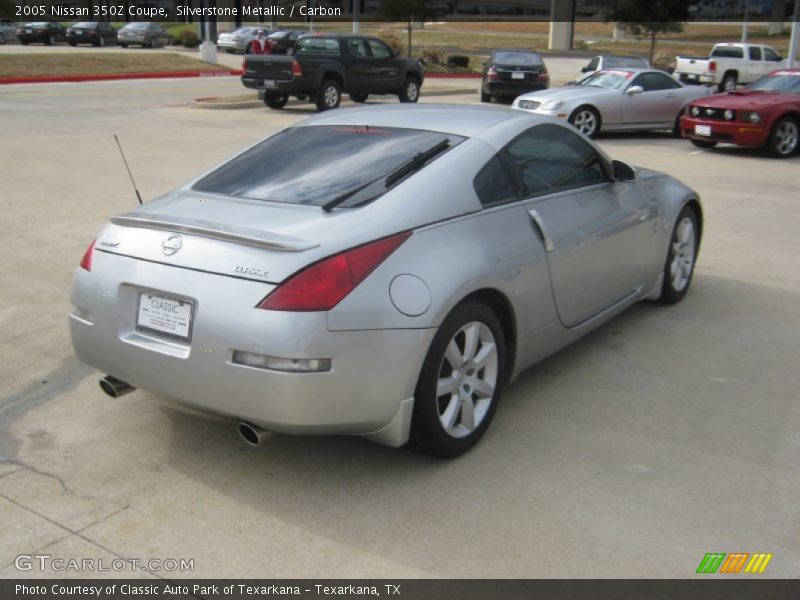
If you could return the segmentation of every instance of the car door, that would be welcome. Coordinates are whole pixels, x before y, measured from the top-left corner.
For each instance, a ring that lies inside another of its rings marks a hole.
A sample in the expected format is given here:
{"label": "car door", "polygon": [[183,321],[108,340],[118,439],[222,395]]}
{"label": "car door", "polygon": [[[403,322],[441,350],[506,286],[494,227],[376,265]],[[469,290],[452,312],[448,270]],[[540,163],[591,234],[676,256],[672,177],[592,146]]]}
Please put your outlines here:
{"label": "car door", "polygon": [[375,91],[386,92],[396,91],[400,87],[399,74],[399,64],[395,60],[389,47],[381,41],[376,39],[368,39],[367,41],[370,52],[371,60],[371,67],[373,80],[378,89]]}
{"label": "car door", "polygon": [[618,182],[613,180],[606,160],[580,135],[563,126],[552,124],[542,124],[530,128],[507,145],[500,154],[516,176],[524,197],[522,202],[531,220],[531,235],[540,237],[547,254],[553,293],[560,321],[567,327],[576,326],[637,293],[651,275],[656,239],[654,227],[657,210],[655,203],[648,201],[636,182]]}
{"label": "car door", "polygon": [[345,38],[345,46],[348,57],[346,69],[346,92],[364,92],[368,90],[372,87],[372,66],[368,47],[365,39],[361,38]]}
{"label": "car door", "polygon": [[[679,92],[680,84],[665,74],[651,71],[638,74],[628,85],[624,91],[622,116],[624,124],[636,126],[671,126],[674,122],[683,105],[683,98]],[[631,93],[632,89],[637,86],[643,88],[641,93]]]}

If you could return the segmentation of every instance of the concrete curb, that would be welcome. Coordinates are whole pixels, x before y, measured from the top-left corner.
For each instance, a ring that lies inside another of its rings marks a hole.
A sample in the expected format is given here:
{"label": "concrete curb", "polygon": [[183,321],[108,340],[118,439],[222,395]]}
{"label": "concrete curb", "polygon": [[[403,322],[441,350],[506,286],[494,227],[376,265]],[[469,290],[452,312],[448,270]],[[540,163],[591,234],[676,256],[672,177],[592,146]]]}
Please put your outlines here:
{"label": "concrete curb", "polygon": [[[255,108],[264,107],[263,102],[258,100],[247,100],[227,102],[217,102],[215,97],[209,98],[196,98],[190,102],[190,106],[194,108],[211,109],[234,109]],[[454,88],[452,89],[421,91],[421,96],[426,97],[471,94],[476,93],[476,90],[472,88]],[[295,100],[290,100],[287,106],[307,104],[309,102],[302,102]]]}

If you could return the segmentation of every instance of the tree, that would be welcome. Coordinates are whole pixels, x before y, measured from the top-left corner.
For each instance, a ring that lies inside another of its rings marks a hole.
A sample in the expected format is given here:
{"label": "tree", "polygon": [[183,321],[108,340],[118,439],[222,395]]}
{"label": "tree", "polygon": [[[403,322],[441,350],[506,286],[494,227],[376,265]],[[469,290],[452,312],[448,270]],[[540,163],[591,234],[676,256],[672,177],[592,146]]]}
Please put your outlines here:
{"label": "tree", "polygon": [[433,17],[435,14],[429,4],[429,0],[384,0],[381,4],[380,13],[383,18],[393,21],[399,21],[404,23],[408,34],[408,56],[412,57],[412,31],[414,27],[414,23],[423,22],[427,19]]}
{"label": "tree", "polygon": [[646,35],[650,40],[650,59],[651,65],[654,58],[656,39],[659,34],[683,31],[683,23],[692,19],[689,10],[690,0],[612,0],[606,15],[606,22],[615,22],[634,35]]}

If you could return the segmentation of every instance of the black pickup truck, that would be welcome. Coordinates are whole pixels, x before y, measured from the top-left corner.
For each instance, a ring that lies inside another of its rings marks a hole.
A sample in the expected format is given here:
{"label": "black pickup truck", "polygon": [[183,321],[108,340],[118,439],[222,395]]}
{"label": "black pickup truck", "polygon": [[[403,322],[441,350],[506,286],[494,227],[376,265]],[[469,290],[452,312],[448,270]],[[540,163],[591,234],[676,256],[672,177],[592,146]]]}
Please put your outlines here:
{"label": "black pickup truck", "polygon": [[314,102],[320,111],[339,107],[342,92],[348,93],[354,102],[365,102],[370,94],[397,94],[401,102],[417,102],[423,79],[422,69],[419,61],[401,58],[379,39],[357,35],[312,34],[299,37],[293,55],[246,55],[244,63],[242,82],[245,87],[256,89],[267,106],[274,109],[283,109],[290,96]]}

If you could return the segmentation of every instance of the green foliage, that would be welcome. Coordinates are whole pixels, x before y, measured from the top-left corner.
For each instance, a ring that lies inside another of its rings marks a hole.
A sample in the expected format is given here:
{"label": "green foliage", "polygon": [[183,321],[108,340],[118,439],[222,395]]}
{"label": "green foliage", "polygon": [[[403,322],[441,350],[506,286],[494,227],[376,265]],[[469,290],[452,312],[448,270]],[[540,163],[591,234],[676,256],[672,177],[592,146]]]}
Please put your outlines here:
{"label": "green foliage", "polygon": [[412,53],[412,33],[415,23],[422,23],[426,20],[435,16],[435,12],[432,8],[429,0],[383,0],[380,5],[379,14],[381,17],[389,21],[398,21],[404,23],[408,34],[408,56],[411,57]]}
{"label": "green foliage", "polygon": [[650,61],[653,62],[657,35],[665,33],[678,33],[683,31],[683,23],[692,19],[689,10],[690,0],[612,0],[606,15],[606,22],[616,22],[635,36],[644,35],[650,39]]}

